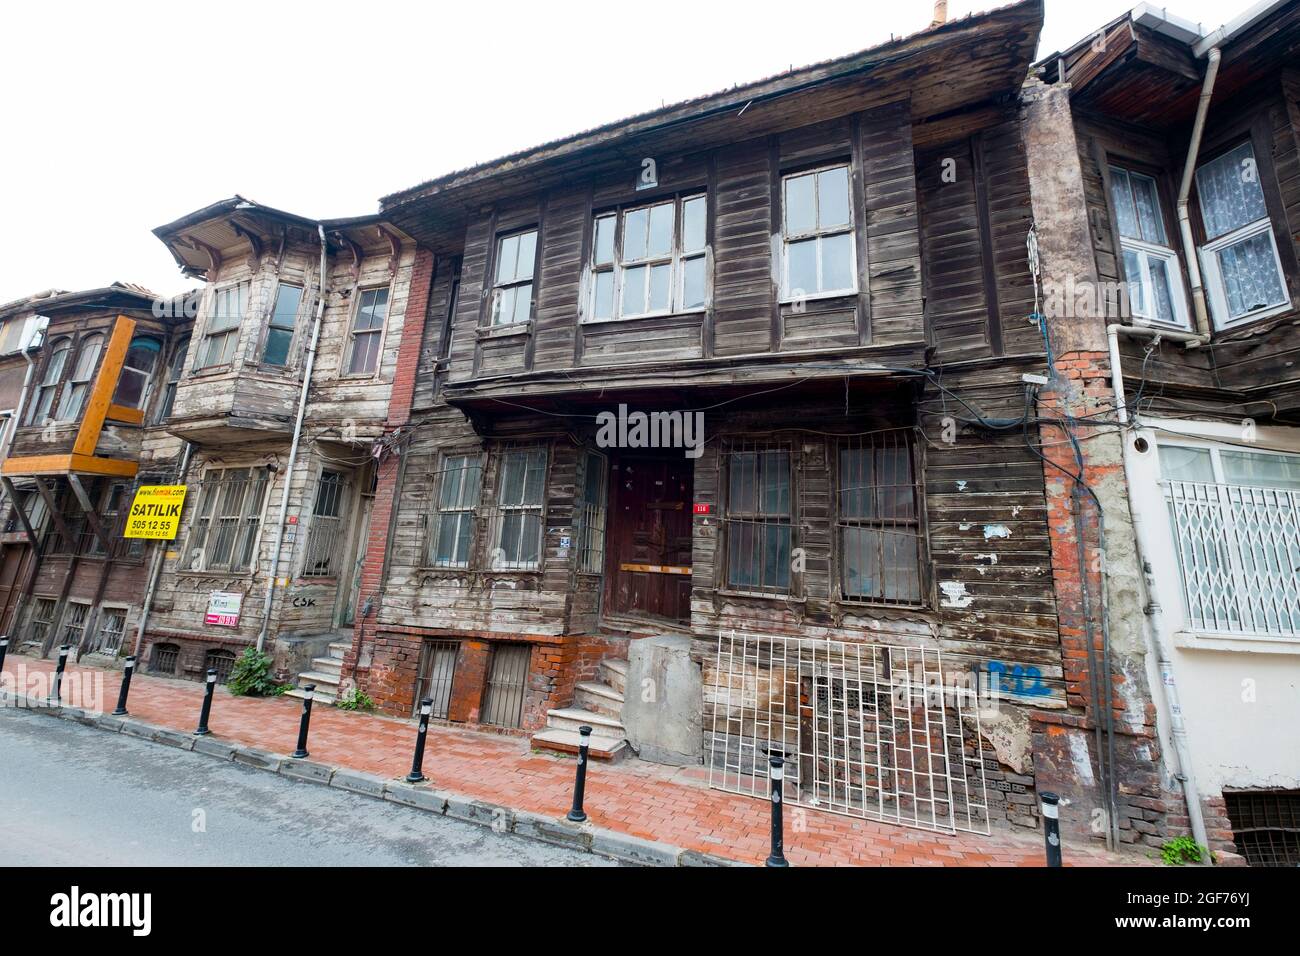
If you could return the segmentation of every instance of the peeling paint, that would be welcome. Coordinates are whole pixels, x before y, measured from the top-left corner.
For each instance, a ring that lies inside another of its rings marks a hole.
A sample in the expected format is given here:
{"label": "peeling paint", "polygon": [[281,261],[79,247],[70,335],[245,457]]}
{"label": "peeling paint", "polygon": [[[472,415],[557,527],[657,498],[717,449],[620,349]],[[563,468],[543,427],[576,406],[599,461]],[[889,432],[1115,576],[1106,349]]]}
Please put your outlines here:
{"label": "peeling paint", "polygon": [[1074,766],[1077,779],[1086,786],[1093,786],[1095,782],[1086,740],[1082,734],[1077,732],[1073,732],[1068,735],[1068,744],[1072,762]]}
{"label": "peeling paint", "polygon": [[1011,535],[1011,531],[1006,525],[998,524],[984,525],[984,536],[986,540],[997,538],[1009,538]]}
{"label": "peeling paint", "polygon": [[977,553],[972,556],[975,561],[985,563],[989,565],[995,565],[999,563],[998,555],[994,553]]}
{"label": "peeling paint", "polygon": [[963,608],[968,606],[975,600],[967,593],[965,583],[958,581],[944,581],[939,583],[939,587],[944,593],[944,598],[941,603],[944,607]]}
{"label": "peeling paint", "polygon": [[974,526],[970,523],[966,522],[959,523],[959,530],[964,531],[970,530]]}
{"label": "peeling paint", "polygon": [[956,484],[958,491],[965,491],[967,487],[968,483],[966,480],[958,480]]}

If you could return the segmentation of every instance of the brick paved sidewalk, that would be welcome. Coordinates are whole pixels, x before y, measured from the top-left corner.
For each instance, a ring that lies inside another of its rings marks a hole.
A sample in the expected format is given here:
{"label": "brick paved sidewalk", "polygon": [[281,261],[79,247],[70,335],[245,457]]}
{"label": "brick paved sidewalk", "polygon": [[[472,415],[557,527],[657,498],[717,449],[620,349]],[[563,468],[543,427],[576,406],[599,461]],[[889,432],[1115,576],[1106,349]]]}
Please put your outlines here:
{"label": "brick paved sidewalk", "polygon": [[[585,808],[593,825],[745,863],[760,863],[767,857],[770,815],[767,801],[710,790],[702,768],[675,769],[631,759],[612,765],[593,763],[588,774]],[[809,810],[803,832],[795,832],[787,812],[785,853],[793,865],[974,866],[1043,866],[1042,835],[995,830],[993,836],[938,834]],[[574,760],[530,751],[528,740],[434,725],[429,730],[424,771],[438,790],[548,816],[562,817],[571,803]],[[317,706],[313,710],[309,746],[312,761],[395,779],[409,771],[416,723]],[[214,738],[288,755],[295,746],[301,708],[297,700],[235,697],[218,687],[209,724]],[[196,725],[204,688],[200,683],[135,675],[127,708],[135,719],[189,733]],[[1150,861],[1136,854],[1111,855],[1098,846],[1066,845],[1065,862],[1076,865],[1142,865]],[[106,714],[114,708],[121,675],[116,671],[70,665],[69,674],[104,675],[99,705]],[[53,662],[9,655],[4,672],[49,673]],[[97,702],[77,698],[82,679],[66,680],[64,704],[88,708]]]}

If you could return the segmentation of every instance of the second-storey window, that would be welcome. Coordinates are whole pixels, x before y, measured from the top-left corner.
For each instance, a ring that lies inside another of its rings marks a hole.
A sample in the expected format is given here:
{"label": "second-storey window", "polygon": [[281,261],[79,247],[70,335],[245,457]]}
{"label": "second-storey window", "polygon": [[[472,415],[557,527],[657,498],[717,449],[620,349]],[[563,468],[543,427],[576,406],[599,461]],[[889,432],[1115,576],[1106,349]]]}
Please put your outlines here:
{"label": "second-storey window", "polygon": [[1132,314],[1149,322],[1188,327],[1188,316],[1177,253],[1169,246],[1156,182],[1152,177],[1112,165],[1109,169],[1112,195]]}
{"label": "second-storey window", "polygon": [[849,170],[848,165],[839,165],[786,176],[782,185],[784,261],[783,270],[783,298],[794,300],[812,296],[854,293],[858,287]]}
{"label": "second-storey window", "polygon": [[160,423],[170,417],[175,400],[176,390],[182,375],[190,342],[189,336],[183,338],[178,342],[169,367],[163,397],[157,409],[155,416],[155,422]]}
{"label": "second-storey window", "polygon": [[507,325],[527,322],[531,315],[537,236],[536,229],[503,237],[498,240],[495,275],[493,286],[492,325]]}
{"label": "second-storey window", "polygon": [[40,384],[37,388],[28,421],[29,425],[44,424],[51,414],[54,397],[61,382],[71,350],[71,339],[63,338],[54,342]]}
{"label": "second-storey window", "polygon": [[474,513],[480,496],[481,468],[480,456],[476,455],[448,455],[438,481],[436,508],[428,544],[427,561],[431,567],[468,568],[472,549]]}
{"label": "second-storey window", "polygon": [[1197,192],[1207,240],[1199,251],[1216,324],[1221,328],[1256,319],[1286,308],[1290,303],[1252,144],[1247,142],[1198,167],[1196,174]]}
{"label": "second-storey window", "polygon": [[346,374],[353,375],[372,374],[378,369],[382,336],[386,320],[389,294],[388,287],[361,290],[350,333],[349,354]]}
{"label": "second-storey window", "polygon": [[136,409],[144,409],[149,399],[153,375],[161,350],[161,344],[156,338],[143,336],[133,339],[127,351],[112,400],[114,404]]}
{"label": "second-storey window", "polygon": [[197,370],[231,363],[234,358],[241,323],[245,307],[245,285],[239,284],[215,291],[204,337],[195,364]]}
{"label": "second-storey window", "polygon": [[740,590],[784,594],[790,593],[793,503],[790,452],[780,446],[761,446],[733,449],[727,455],[726,545],[727,555],[727,586]]}
{"label": "second-storey window", "polygon": [[95,334],[85,337],[79,344],[76,359],[67,382],[64,386],[55,418],[60,421],[72,421],[80,417],[98,364],[103,342],[103,335]]}
{"label": "second-storey window", "polygon": [[542,536],[543,506],[547,451],[543,447],[509,449],[502,458],[497,507],[496,551],[493,562],[494,569],[530,570],[539,567]]}
{"label": "second-storey window", "polygon": [[290,347],[293,339],[297,318],[304,292],[303,287],[282,282],[277,289],[276,298],[269,320],[262,355],[262,364],[282,367],[288,364]]}
{"label": "second-storey window", "polygon": [[707,204],[704,195],[695,195],[599,216],[595,219],[591,262],[590,319],[603,320],[676,313],[705,308],[708,292],[706,241]]}

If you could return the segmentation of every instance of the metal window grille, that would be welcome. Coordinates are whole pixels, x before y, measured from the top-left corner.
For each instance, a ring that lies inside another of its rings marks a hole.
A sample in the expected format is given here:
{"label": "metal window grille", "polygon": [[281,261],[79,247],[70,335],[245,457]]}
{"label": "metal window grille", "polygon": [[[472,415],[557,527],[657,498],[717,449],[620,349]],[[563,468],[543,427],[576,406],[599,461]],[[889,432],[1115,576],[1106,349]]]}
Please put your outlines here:
{"label": "metal window grille", "polygon": [[150,672],[175,675],[179,658],[179,648],[176,644],[153,644],[150,651],[149,666]]}
{"label": "metal window grille", "polygon": [[127,613],[125,609],[105,608],[101,612],[101,619],[96,637],[94,650],[100,653],[116,655],[120,652],[121,646],[126,630]]}
{"label": "metal window grille", "polygon": [[579,499],[576,503],[575,523],[577,528],[578,571],[588,574],[601,574],[604,568],[607,509],[607,488],[608,466],[605,456],[590,451],[585,458],[585,472]]}
{"label": "metal window grille", "polygon": [[337,575],[339,562],[345,547],[345,511],[347,505],[349,482],[343,474],[332,471],[323,471],[318,484],[302,573],[303,577],[332,577]]}
{"label": "metal window grille", "polygon": [[837,448],[836,541],[840,594],[844,600],[909,605],[921,605],[924,593],[922,570],[924,553],[920,514],[920,488],[915,476],[914,450],[907,429],[843,438]]}
{"label": "metal window grille", "polygon": [[244,571],[251,567],[268,480],[268,473],[266,468],[239,468],[208,471],[204,476],[198,494],[198,505],[193,516],[185,554],[185,569],[197,571],[211,570]]}
{"label": "metal window grille", "polygon": [[227,683],[236,660],[234,652],[222,649],[214,649],[206,651],[204,665],[204,673],[209,669],[215,669],[217,673],[217,683],[222,684]]}
{"label": "metal window grille", "polygon": [[540,566],[547,451],[544,447],[508,448],[502,456],[494,523],[494,551],[492,565],[494,569],[533,570]]}
{"label": "metal window grille", "polygon": [[791,453],[787,445],[757,442],[733,441],[727,446],[726,547],[726,579],[728,587],[738,590],[779,594],[791,594],[791,555],[793,540],[793,486]]}
{"label": "metal window grille", "polygon": [[961,682],[946,683],[940,651],[909,647],[788,638],[720,636],[716,658],[706,670],[703,711],[710,787],[767,799],[767,755],[780,751],[786,759],[782,798],[788,803],[929,830],[989,832],[983,748],[975,693]]}
{"label": "metal window grille", "polygon": [[513,728],[521,726],[522,709],[531,655],[532,645],[499,643],[494,645],[482,711],[481,723]]}
{"label": "metal window grille", "polygon": [[421,701],[428,697],[432,702],[432,716],[443,719],[448,717],[453,685],[453,681],[459,650],[459,641],[426,641],[423,645],[417,682],[413,714],[418,715]]}
{"label": "metal window grille", "polygon": [[57,606],[57,600],[49,598],[37,598],[32,611],[31,626],[32,640],[44,646],[52,628],[54,622]]}
{"label": "metal window grille", "polygon": [[1227,813],[1232,825],[1236,847],[1250,866],[1300,867],[1300,791],[1276,791],[1228,792],[1224,794]]}
{"label": "metal window grille", "polygon": [[1172,480],[1164,482],[1178,554],[1189,623],[1193,628],[1219,632],[1300,636],[1300,492],[1276,488]]}
{"label": "metal window grille", "polygon": [[430,522],[426,550],[426,561],[431,567],[469,568],[473,546],[475,511],[480,502],[482,466],[481,456],[473,454],[448,456],[441,471],[434,476],[435,506]]}
{"label": "metal window grille", "polygon": [[62,630],[62,643],[78,647],[81,643],[89,611],[89,605],[70,602],[66,607]]}

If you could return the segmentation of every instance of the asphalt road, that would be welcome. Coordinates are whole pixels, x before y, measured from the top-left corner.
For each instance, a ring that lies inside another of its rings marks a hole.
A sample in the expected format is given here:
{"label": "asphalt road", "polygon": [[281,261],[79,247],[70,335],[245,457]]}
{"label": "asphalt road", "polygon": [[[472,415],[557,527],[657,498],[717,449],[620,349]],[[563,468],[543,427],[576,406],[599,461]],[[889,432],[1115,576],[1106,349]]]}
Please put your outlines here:
{"label": "asphalt road", "polygon": [[272,774],[9,707],[0,710],[0,866],[273,865],[366,866],[609,866],[611,861],[349,793]]}

